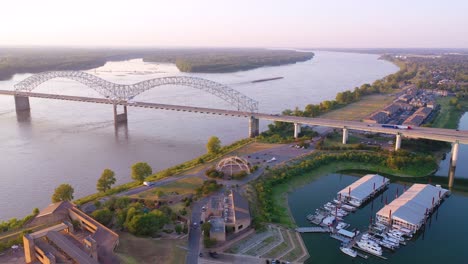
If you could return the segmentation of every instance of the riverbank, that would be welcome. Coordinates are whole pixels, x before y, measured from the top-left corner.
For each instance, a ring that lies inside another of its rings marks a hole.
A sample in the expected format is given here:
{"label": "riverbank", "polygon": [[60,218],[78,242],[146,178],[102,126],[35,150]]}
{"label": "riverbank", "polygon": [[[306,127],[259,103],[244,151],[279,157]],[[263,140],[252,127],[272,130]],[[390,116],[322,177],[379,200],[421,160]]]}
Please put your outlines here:
{"label": "riverbank", "polygon": [[276,66],[290,64],[313,59],[314,53],[289,50],[249,49],[194,48],[190,49],[159,49],[155,48],[137,49],[110,49],[48,48],[44,47],[36,48],[30,48],[0,48],[0,81],[10,79],[13,75],[23,73],[36,73],[47,71],[88,70],[102,66],[111,61],[120,61],[141,58],[146,62],[163,63],[174,63],[181,72],[216,73],[222,73],[248,70],[268,66]]}

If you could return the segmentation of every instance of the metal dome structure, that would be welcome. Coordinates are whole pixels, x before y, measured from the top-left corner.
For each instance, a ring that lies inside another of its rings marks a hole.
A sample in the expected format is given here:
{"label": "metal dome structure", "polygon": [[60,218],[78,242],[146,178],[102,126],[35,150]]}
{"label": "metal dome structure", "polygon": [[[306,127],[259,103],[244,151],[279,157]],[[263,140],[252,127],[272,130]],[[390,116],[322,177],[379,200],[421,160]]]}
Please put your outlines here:
{"label": "metal dome structure", "polygon": [[249,164],[246,159],[242,158],[238,156],[231,156],[223,159],[217,164],[216,170],[221,171],[226,168],[229,167],[231,170],[231,177],[232,175],[232,168],[235,167],[242,171],[246,171],[249,175],[251,172]]}

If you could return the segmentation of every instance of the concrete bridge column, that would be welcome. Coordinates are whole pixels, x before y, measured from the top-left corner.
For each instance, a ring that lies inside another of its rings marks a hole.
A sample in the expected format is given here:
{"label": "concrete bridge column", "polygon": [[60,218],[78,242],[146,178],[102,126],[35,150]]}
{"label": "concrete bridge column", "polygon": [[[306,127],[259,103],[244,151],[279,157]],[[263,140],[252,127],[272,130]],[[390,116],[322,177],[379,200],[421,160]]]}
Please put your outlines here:
{"label": "concrete bridge column", "polygon": [[294,138],[298,138],[300,133],[301,133],[301,124],[299,123],[294,123]]}
{"label": "concrete bridge column", "polygon": [[451,188],[453,187],[455,173],[456,167],[457,162],[458,158],[459,142],[457,141],[453,143],[452,148],[452,153],[449,168],[449,178],[448,187]]}
{"label": "concrete bridge column", "polygon": [[16,95],[14,96],[15,102],[16,111],[19,111],[30,110],[29,97],[21,96],[16,96]]}
{"label": "concrete bridge column", "polygon": [[401,148],[401,144],[402,138],[401,140],[401,135],[399,132],[396,136],[395,149],[395,151],[397,151]]}
{"label": "concrete bridge column", "polygon": [[124,108],[124,112],[119,114],[117,110],[117,105],[115,104],[113,105],[114,113],[114,124],[117,125],[120,123],[127,123],[127,106],[124,105],[123,108]]}
{"label": "concrete bridge column", "polygon": [[259,135],[259,119],[254,117],[255,116],[251,116],[249,119],[249,137],[252,138],[253,138]]}
{"label": "concrete bridge column", "polygon": [[343,137],[342,142],[343,144],[347,144],[348,136],[348,130],[347,128],[343,128]]}

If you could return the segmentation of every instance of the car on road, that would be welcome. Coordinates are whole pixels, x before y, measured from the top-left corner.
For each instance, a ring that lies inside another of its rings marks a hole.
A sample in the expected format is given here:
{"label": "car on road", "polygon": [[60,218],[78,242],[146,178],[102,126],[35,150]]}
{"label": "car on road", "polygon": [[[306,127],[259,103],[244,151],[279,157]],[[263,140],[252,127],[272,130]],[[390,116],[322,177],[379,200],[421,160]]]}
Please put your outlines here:
{"label": "car on road", "polygon": [[152,186],[156,183],[144,181],[143,184],[143,185],[148,186]]}

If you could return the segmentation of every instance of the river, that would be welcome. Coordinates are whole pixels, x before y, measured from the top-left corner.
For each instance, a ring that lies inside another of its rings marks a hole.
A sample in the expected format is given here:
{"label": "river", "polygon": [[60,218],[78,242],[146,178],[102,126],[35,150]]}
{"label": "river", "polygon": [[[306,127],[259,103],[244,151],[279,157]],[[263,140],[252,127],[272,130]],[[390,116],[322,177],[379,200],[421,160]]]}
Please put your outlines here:
{"label": "river", "polygon": [[[205,145],[209,136],[218,135],[224,145],[247,136],[247,120],[240,118],[213,116],[188,113],[129,108],[129,126],[114,130],[112,106],[106,105],[31,98],[31,116],[16,116],[13,97],[1,96],[0,101],[0,156],[0,220],[25,216],[35,207],[42,208],[48,204],[54,189],[61,183],[69,183],[75,188],[75,198],[94,193],[97,179],[105,167],[116,171],[117,185],[130,181],[129,171],[132,164],[138,161],[148,162],[156,171],[193,158],[205,152]],[[197,76],[226,84],[260,102],[260,112],[280,113],[285,108],[303,107],[308,103],[317,103],[326,99],[333,99],[337,93],[383,77],[398,70],[396,66],[386,61],[378,60],[376,55],[330,52],[319,51],[312,60],[295,64],[273,67],[267,67],[241,72],[217,74],[194,74],[180,73],[174,65],[149,63],[138,60],[108,63],[102,67],[88,71],[110,81],[121,83],[132,83],[160,76],[179,75]],[[220,99],[209,94],[188,87],[164,86],[153,89],[135,97],[135,101],[142,101],[226,108],[233,109]],[[73,81],[56,79],[43,84],[34,91],[40,92],[84,96],[100,96],[93,90]],[[0,82],[0,89],[12,90],[14,84],[26,78],[31,74],[17,74],[12,80]],[[249,81],[272,77],[285,77],[279,80],[255,83]]]}
{"label": "river", "polygon": [[[459,145],[459,156],[455,172],[455,185],[457,178],[468,178],[468,163],[466,162],[468,157],[468,145]],[[447,176],[448,174],[450,163],[451,152],[448,152],[445,159],[440,163],[439,168],[435,175],[440,176]],[[468,113],[465,113],[461,118],[457,127],[461,130],[468,130]]]}

